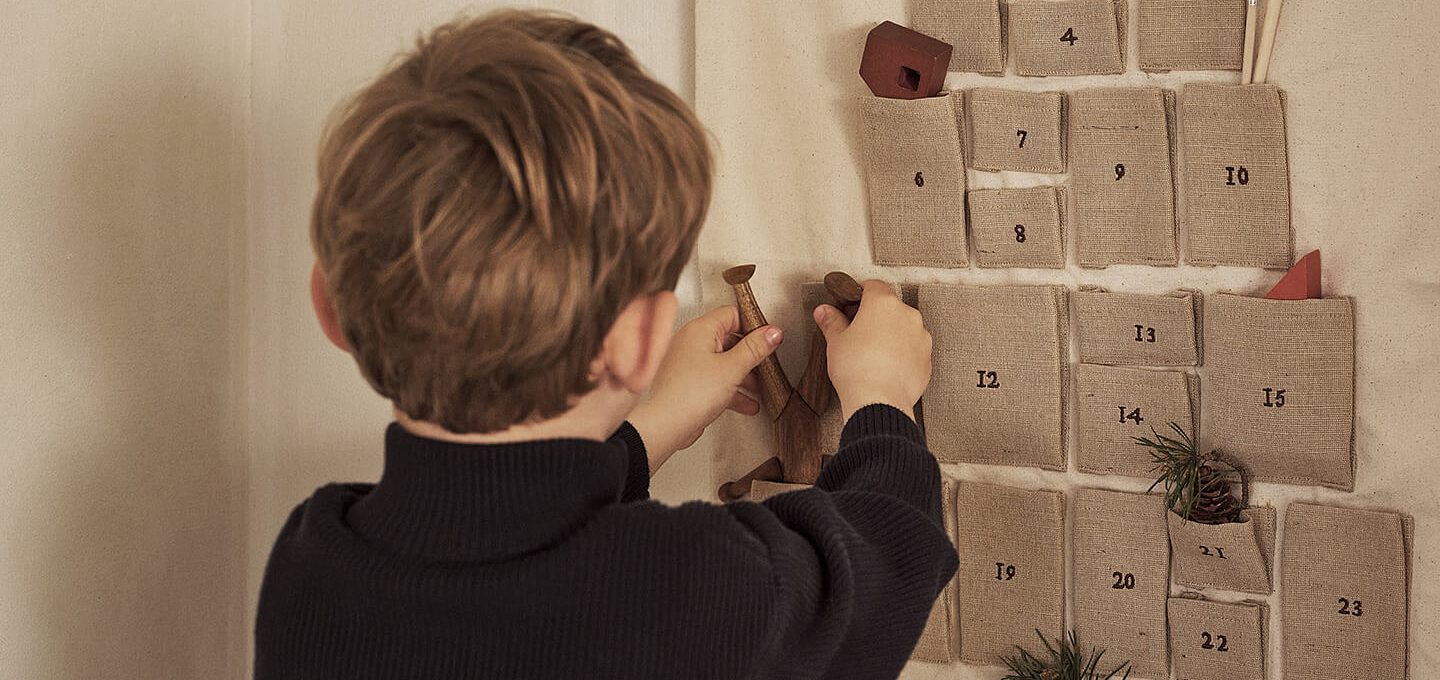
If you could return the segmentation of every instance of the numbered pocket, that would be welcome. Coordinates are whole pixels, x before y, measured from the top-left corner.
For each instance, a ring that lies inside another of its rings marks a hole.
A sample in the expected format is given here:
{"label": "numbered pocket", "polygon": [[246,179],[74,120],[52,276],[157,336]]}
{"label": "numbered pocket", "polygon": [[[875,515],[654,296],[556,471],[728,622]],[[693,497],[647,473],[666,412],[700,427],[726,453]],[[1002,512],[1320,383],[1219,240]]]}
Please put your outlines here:
{"label": "numbered pocket", "polygon": [[1068,357],[1066,288],[1058,286],[959,286],[932,284],[919,287],[919,306],[934,339],[932,380],[923,400],[927,438],[935,454],[943,461],[1038,467],[1060,471],[1066,468],[1064,419]]}
{"label": "numbered pocket", "polygon": [[1209,83],[1191,83],[1182,91],[1180,108],[1182,155],[1181,187],[1185,195],[1182,219],[1188,234],[1189,263],[1203,265],[1227,265],[1283,269],[1292,265],[1293,247],[1283,93],[1272,85],[1233,86]]}
{"label": "numbered pocket", "polygon": [[993,88],[976,88],[965,93],[965,106],[971,166],[977,169],[992,171],[1016,171],[1040,173],[1063,173],[1065,169],[1062,139],[1064,96],[1057,92],[1026,92]]}
{"label": "numbered pocket", "polygon": [[[912,659],[937,663],[951,663],[958,658],[960,634],[958,606],[958,587],[959,579],[957,574],[945,587],[933,606],[921,636],[912,653]],[[957,537],[957,490],[960,484],[954,478],[942,473],[942,519],[946,533],[953,544]]]}
{"label": "numbered pocket", "polygon": [[912,6],[911,28],[954,46],[949,71],[973,72],[998,76],[1004,71],[1004,62],[1000,6],[999,0],[915,0]]}
{"label": "numbered pocket", "polygon": [[1198,589],[1208,588],[1258,594],[1270,594],[1273,590],[1271,575],[1275,527],[1275,512],[1273,508],[1255,507],[1244,511],[1245,522],[1213,525],[1184,520],[1173,512],[1167,514],[1171,547],[1171,576],[1177,585]]}
{"label": "numbered pocket", "polygon": [[1068,96],[1069,143],[1075,210],[1077,260],[1082,267],[1103,267],[1115,264],[1174,265],[1179,262],[1172,149],[1173,93],[1157,88],[1102,88],[1077,91]]}
{"label": "numbered pocket", "polygon": [[1075,316],[1081,362],[1111,365],[1195,366],[1199,358],[1197,327],[1200,310],[1201,294],[1191,291],[1179,291],[1163,295],[1110,292],[1095,288],[1085,288],[1074,294]]}
{"label": "numbered pocket", "polygon": [[1262,603],[1224,603],[1189,597],[1170,598],[1168,607],[1172,668],[1175,677],[1181,680],[1265,680],[1266,633],[1267,609]]}
{"label": "numbered pocket", "polygon": [[1199,407],[1199,378],[1181,371],[1165,371],[1080,364],[1076,374],[1076,414],[1079,437],[1077,467],[1081,472],[1154,478],[1154,463],[1147,449],[1136,445],[1134,437],[1152,437],[1152,430],[1169,433],[1171,423],[1179,424],[1186,432],[1195,433]]}
{"label": "numbered pocket", "polygon": [[967,198],[971,230],[975,243],[977,264],[982,267],[1014,267],[1063,268],[1065,264],[1064,229],[1064,191],[1061,187],[1046,186],[1024,189],[991,189],[970,191]]}
{"label": "numbered pocket", "polygon": [[1142,70],[1149,72],[1180,70],[1241,70],[1246,12],[1245,2],[1178,2],[1174,0],[1140,0],[1138,22],[1139,65]]}
{"label": "numbered pocket", "polygon": [[955,538],[960,559],[957,574],[961,637],[961,662],[999,666],[1003,657],[1013,655],[1016,645],[1030,646],[1037,630],[1052,638],[1062,635],[1064,620],[1064,545],[1065,541],[1064,494],[1056,491],[1028,490],[969,482],[960,485]]}
{"label": "numbered pocket", "polygon": [[1082,643],[1104,649],[1107,658],[1130,661],[1135,677],[1167,677],[1166,602],[1169,591],[1169,556],[1164,501],[1160,496],[1082,489],[1076,493],[1072,578],[1075,598],[1074,626]]}
{"label": "numbered pocket", "polygon": [[869,201],[873,258],[876,264],[902,266],[962,267],[967,265],[964,199],[966,177],[958,121],[958,97],[944,92],[941,96],[912,100],[869,97],[862,100],[863,146]]}
{"label": "numbered pocket", "polygon": [[1409,518],[1395,513],[1296,503],[1287,508],[1281,566],[1284,677],[1312,680],[1405,680],[1407,672],[1409,572],[1412,525]]}
{"label": "numbered pocket", "polygon": [[1011,0],[1008,4],[1008,37],[1016,72],[1023,76],[1067,76],[1117,74],[1125,72],[1124,40],[1126,3],[1109,0]]}
{"label": "numbered pocket", "polygon": [[1354,469],[1352,450],[1354,374],[1354,317],[1349,299],[1283,301],[1218,294],[1209,296],[1206,305],[1206,354],[1210,369],[1207,390],[1211,405],[1208,429],[1214,445],[1246,466],[1254,480],[1292,484],[1319,485],[1346,490],[1353,489]]}

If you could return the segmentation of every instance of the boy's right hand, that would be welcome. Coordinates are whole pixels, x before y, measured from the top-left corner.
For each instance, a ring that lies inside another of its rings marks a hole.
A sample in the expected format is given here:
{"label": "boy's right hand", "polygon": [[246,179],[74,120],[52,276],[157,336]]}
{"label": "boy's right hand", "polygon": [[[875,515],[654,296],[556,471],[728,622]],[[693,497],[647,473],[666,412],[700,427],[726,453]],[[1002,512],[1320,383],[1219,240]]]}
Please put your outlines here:
{"label": "boy's right hand", "polygon": [[815,309],[814,318],[826,338],[829,375],[839,397],[845,422],[856,410],[871,404],[888,404],[914,418],[913,408],[927,388],[931,375],[932,337],[924,326],[920,313],[899,299],[887,283],[873,280],[864,282],[864,292],[859,309],[853,322],[832,305],[820,305]]}

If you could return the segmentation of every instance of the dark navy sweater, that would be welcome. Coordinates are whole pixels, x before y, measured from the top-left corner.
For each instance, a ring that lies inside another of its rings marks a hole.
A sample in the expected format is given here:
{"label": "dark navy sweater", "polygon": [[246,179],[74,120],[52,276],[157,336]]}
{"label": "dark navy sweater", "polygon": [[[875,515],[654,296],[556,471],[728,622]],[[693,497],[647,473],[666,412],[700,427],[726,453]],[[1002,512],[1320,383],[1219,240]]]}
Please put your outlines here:
{"label": "dark navy sweater", "polygon": [[386,434],[384,475],[379,483],[323,486],[291,513],[271,553],[261,590],[256,629],[255,678],[262,680],[512,678],[732,679],[737,678],[894,678],[918,639],[932,604],[956,568],[956,553],[941,527],[938,467],[915,424],[897,409],[872,405],[856,413],[844,429],[839,449],[813,488],[755,503],[662,505],[648,500],[648,461],[636,430],[624,424],[610,441],[559,440],[500,445],[460,445],[419,438],[392,424]]}

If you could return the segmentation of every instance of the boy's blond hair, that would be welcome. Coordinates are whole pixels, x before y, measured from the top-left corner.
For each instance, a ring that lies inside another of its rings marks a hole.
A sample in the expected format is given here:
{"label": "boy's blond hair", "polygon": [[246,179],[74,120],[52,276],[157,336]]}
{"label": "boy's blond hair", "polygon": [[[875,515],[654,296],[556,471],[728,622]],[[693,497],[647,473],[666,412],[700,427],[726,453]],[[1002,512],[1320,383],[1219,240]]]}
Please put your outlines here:
{"label": "boy's blond hair", "polygon": [[435,422],[452,432],[488,432],[557,415],[595,385],[589,368],[618,313],[636,297],[674,288],[691,252],[710,199],[712,161],[703,130],[684,101],[645,73],[619,38],[594,26],[549,13],[507,11],[442,25],[336,114],[322,145],[311,236],[344,332],[362,372],[375,389],[412,418]]}

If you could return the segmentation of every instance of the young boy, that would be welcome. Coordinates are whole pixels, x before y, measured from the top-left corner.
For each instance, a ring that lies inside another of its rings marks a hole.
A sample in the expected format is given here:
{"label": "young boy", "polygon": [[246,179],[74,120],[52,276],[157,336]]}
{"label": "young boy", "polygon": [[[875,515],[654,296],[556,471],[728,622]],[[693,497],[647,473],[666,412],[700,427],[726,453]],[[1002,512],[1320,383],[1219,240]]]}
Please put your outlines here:
{"label": "young boy", "polygon": [[618,38],[595,27],[549,14],[506,12],[441,27],[340,111],[323,144],[311,232],[317,255],[310,288],[320,324],[331,342],[353,355],[369,384],[396,404],[379,484],[328,484],[296,508],[280,532],[266,571],[257,614],[255,676],[262,679],[469,678],[893,678],[899,673],[957,559],[940,522],[938,469],[910,412],[929,381],[931,340],[917,313],[872,281],[853,323],[830,306],[815,315],[829,343],[829,370],[847,421],[839,450],[813,488],[758,503],[663,505],[647,501],[649,476],[728,408],[754,415],[760,408],[741,388],[751,370],[782,341],[780,328],[762,327],[726,349],[739,324],[734,307],[716,309],[672,333],[677,303],[672,290],[690,255],[709,202],[712,166],[704,132],[683,102],[644,73]]}

